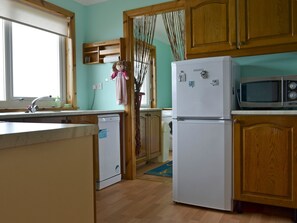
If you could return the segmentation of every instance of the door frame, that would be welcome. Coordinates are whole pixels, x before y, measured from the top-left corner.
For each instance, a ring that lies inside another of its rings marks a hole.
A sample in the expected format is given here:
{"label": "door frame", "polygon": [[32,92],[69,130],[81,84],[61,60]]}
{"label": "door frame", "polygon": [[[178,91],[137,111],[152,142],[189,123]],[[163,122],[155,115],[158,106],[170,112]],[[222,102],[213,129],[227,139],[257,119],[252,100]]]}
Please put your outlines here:
{"label": "door frame", "polygon": [[[151,15],[160,14],[165,12],[176,11],[185,8],[185,0],[177,0],[175,1],[167,2],[136,9],[125,11],[123,13],[123,29],[125,45],[125,60],[130,62],[129,70],[130,76],[133,77],[134,69],[131,63],[133,60],[134,45],[133,30],[133,19],[138,16]],[[132,180],[132,179],[136,179],[136,170],[135,139],[135,118],[134,93],[134,78],[130,78],[127,82],[127,89],[128,103],[125,107],[125,162],[126,160],[124,178]]]}

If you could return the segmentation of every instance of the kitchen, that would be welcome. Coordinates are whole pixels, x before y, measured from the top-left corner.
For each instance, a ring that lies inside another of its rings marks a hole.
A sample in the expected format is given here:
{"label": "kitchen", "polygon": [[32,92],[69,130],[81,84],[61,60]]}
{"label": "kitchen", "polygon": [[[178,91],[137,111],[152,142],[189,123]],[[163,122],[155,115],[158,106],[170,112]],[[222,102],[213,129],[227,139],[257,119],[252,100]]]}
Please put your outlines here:
{"label": "kitchen", "polygon": [[[77,29],[77,55],[81,54],[81,44],[84,42],[96,41],[100,40],[113,39],[122,36],[122,11],[128,9],[126,4],[125,9],[119,9],[119,11],[114,11],[118,7],[122,7],[120,1],[117,5],[113,5],[106,2],[99,6],[89,7],[90,14],[86,7],[74,3],[57,1],[54,4],[60,5],[76,13]],[[110,66],[86,66],[82,65],[81,58],[77,56],[77,78],[79,84],[77,85],[78,97],[78,104],[81,109],[88,109],[92,99],[93,92],[91,87],[94,83],[101,82],[105,83],[105,78],[110,72]],[[95,109],[123,109],[120,107],[116,106],[113,99],[109,100],[107,105],[105,104],[107,95],[113,95],[113,88],[108,84],[104,84],[102,93],[98,94],[96,99]],[[280,55],[274,60],[280,61],[284,58],[293,61],[295,56],[293,52],[289,54]],[[256,65],[250,64],[246,61],[246,69],[254,70],[262,66],[256,63]],[[145,6],[138,3],[133,4],[130,2],[131,9]],[[91,14],[96,14],[92,20],[84,23],[84,19],[93,15]],[[111,18],[107,21],[117,21],[107,26],[106,25],[107,18]],[[88,25],[87,29],[91,29],[86,32],[83,31],[87,22]],[[150,4],[159,3],[161,1],[150,1]],[[113,11],[112,15],[108,15],[107,11]],[[268,62],[268,68],[272,64]],[[285,64],[282,66],[288,68]],[[157,107],[163,107],[161,104]],[[166,105],[164,107],[171,107]],[[100,16],[103,16],[103,20]],[[275,57],[273,55],[269,57]],[[277,63],[273,63],[274,66]],[[103,74],[102,76],[98,74]],[[294,70],[294,66],[292,66]]]}

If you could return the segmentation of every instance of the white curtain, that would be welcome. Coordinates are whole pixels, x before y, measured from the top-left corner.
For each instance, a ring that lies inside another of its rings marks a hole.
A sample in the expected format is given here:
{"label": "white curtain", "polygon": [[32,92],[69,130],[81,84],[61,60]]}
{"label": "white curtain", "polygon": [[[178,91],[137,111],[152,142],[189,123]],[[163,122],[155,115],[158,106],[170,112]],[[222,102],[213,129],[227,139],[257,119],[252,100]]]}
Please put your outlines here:
{"label": "white curtain", "polygon": [[68,36],[68,31],[69,23],[70,19],[65,17],[42,10],[24,3],[17,0],[1,0],[0,7],[0,18],[9,20],[30,26],[48,31],[54,33],[64,36]]}

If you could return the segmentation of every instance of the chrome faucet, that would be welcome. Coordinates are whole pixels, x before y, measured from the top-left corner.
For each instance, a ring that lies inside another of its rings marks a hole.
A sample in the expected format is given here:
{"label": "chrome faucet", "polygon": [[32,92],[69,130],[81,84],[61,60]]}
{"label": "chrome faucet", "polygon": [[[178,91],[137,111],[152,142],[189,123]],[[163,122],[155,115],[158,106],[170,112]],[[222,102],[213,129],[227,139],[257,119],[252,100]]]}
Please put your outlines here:
{"label": "chrome faucet", "polygon": [[41,99],[48,98],[52,98],[52,96],[50,95],[48,96],[44,96],[35,98],[28,107],[26,111],[26,113],[32,113],[36,112],[39,108],[36,104],[37,101]]}

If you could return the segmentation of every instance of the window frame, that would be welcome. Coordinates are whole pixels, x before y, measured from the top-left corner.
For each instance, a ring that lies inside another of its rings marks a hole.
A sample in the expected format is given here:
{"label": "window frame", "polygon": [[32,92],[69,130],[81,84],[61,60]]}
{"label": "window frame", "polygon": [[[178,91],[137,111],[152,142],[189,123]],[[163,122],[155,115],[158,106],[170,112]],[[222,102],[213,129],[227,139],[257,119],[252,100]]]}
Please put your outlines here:
{"label": "window frame", "polygon": [[[70,11],[48,2],[43,0],[38,1],[34,0],[22,0],[23,3],[47,12],[53,13],[53,14],[65,17],[69,19],[68,36],[69,37],[65,37],[65,61],[64,65],[65,73],[64,77],[65,89],[65,103],[72,105],[72,108],[77,109],[76,82],[76,49],[75,42],[76,44],[75,33],[75,14]],[[6,109],[0,108],[0,110],[10,111],[19,110],[25,110],[19,107],[5,108]],[[12,91],[11,85],[10,88],[6,91]],[[7,68],[7,63],[5,60],[5,65]],[[6,85],[7,85],[9,80],[6,80]],[[20,105],[22,104],[22,100],[20,100]],[[6,57],[11,55],[5,55]],[[12,92],[9,93],[12,95]]]}
{"label": "window frame", "polygon": [[[146,104],[141,103],[141,108],[156,108],[157,106],[157,82],[156,55],[156,47],[153,45],[149,45],[150,55],[150,59],[149,63],[150,69],[147,70],[151,72],[146,73],[144,82],[145,80],[149,85],[149,97]],[[147,76],[150,75],[149,80],[147,80]],[[132,70],[135,72],[135,69]]]}
{"label": "window frame", "polygon": [[[13,59],[12,44],[13,46],[12,36],[13,38],[12,30],[13,22],[8,20],[3,19],[4,27],[4,39],[5,51],[4,49],[5,55],[5,70],[4,74],[5,78],[5,82],[6,90],[5,88],[6,101],[3,102],[4,105],[0,107],[18,107],[14,104],[16,101],[20,101],[20,97],[15,97],[13,94],[13,80],[14,82],[13,73],[13,69],[12,67],[14,62]],[[66,37],[59,36],[59,64],[60,70],[59,68],[60,88],[60,98],[61,98],[65,99],[66,95],[65,74],[65,42],[63,39]],[[27,103],[35,98],[29,97],[21,97],[21,101],[25,101]],[[20,104],[17,106],[23,106],[18,102]]]}

